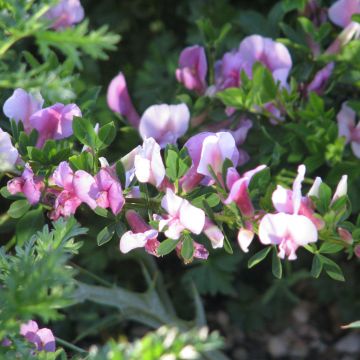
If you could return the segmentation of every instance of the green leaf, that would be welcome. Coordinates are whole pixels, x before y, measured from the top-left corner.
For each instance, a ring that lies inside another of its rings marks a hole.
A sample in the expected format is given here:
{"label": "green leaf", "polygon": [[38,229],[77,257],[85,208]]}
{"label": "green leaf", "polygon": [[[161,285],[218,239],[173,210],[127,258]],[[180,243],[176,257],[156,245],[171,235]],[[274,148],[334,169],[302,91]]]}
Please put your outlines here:
{"label": "green leaf", "polygon": [[163,241],[162,241],[157,250],[157,254],[160,256],[163,256],[168,254],[173,251],[176,247],[179,241],[180,240],[166,239]]}
{"label": "green leaf", "polygon": [[319,254],[318,257],[319,255],[320,260],[323,264],[324,269],[328,276],[333,279],[339,281],[345,281],[345,279],[341,269],[334,261],[324,256]]}
{"label": "green leaf", "polygon": [[251,268],[255,266],[265,259],[269,252],[270,252],[271,248],[270,246],[269,246],[265,248],[252,256],[248,261],[248,268]]}
{"label": "green leaf", "polygon": [[97,148],[102,149],[108,146],[112,143],[115,138],[116,134],[116,129],[115,125],[111,122],[103,126],[99,129],[98,135]]}
{"label": "green leaf", "polygon": [[274,79],[270,71],[266,68],[260,63],[255,63],[253,67],[252,87],[248,96],[247,101],[251,102],[250,106],[257,105],[262,105],[267,103],[271,101],[276,97],[277,91],[277,86],[274,81]]}
{"label": "green leaf", "polygon": [[233,254],[233,250],[230,242],[228,238],[224,232],[224,250],[229,254]]}
{"label": "green leaf", "polygon": [[217,93],[216,97],[220,99],[225,106],[233,107],[237,109],[241,109],[244,108],[245,96],[245,95],[244,91],[240,88],[229,88],[225,90]]}
{"label": "green leaf", "polygon": [[282,266],[280,258],[279,258],[276,246],[273,246],[272,259],[272,272],[275,277],[279,279],[283,278],[282,277]]}
{"label": "green leaf", "polygon": [[94,161],[93,155],[89,152],[88,151],[84,151],[79,155],[74,155],[69,158],[69,163],[70,161],[71,167],[75,170],[84,170],[88,172],[92,172]]}
{"label": "green leaf", "polygon": [[318,196],[319,201],[317,201],[317,205],[319,212],[323,214],[323,213],[327,212],[328,209],[330,205],[332,192],[331,191],[330,187],[324,183],[321,183],[319,189],[319,198]]}
{"label": "green leaf", "polygon": [[179,162],[179,156],[178,152],[171,147],[167,147],[166,152],[166,161],[165,159],[166,165],[166,172],[168,177],[173,181],[174,181],[178,178]]}
{"label": "green leaf", "polygon": [[16,226],[16,236],[17,244],[21,246],[24,242],[28,240],[39,230],[41,230],[44,224],[44,218],[43,213],[41,208],[37,208],[39,209],[32,210],[26,213],[18,222]]}
{"label": "green leaf", "polygon": [[320,253],[326,253],[328,254],[337,253],[344,249],[344,246],[340,244],[336,244],[328,242],[324,242],[321,246],[319,250]]}
{"label": "green leaf", "polygon": [[79,141],[83,144],[88,146],[93,149],[94,149],[96,144],[96,138],[97,136],[93,127],[92,123],[87,119],[79,117],[74,117],[72,124],[74,134]]}
{"label": "green leaf", "polygon": [[191,235],[185,235],[182,243],[181,254],[181,255],[185,261],[185,262],[189,262],[192,258],[194,253],[194,248],[193,239],[189,236]]}
{"label": "green leaf", "polygon": [[115,224],[105,226],[98,234],[97,237],[97,245],[100,246],[104,245],[112,239],[114,235],[116,230],[115,228]]}
{"label": "green leaf", "polygon": [[126,172],[123,164],[121,160],[117,160],[115,168],[116,168],[116,173],[118,177],[123,189],[125,189],[126,185]]}
{"label": "green leaf", "polygon": [[26,199],[24,200],[18,200],[12,203],[7,213],[8,213],[9,216],[13,218],[20,218],[31,208],[31,204]]}
{"label": "green leaf", "polygon": [[127,231],[126,227],[123,223],[119,222],[118,221],[115,225],[116,234],[120,239],[122,235]]}
{"label": "green leaf", "polygon": [[321,273],[321,272],[323,268],[323,264],[320,259],[318,255],[316,254],[313,258],[311,270],[311,274],[314,278],[318,278]]}

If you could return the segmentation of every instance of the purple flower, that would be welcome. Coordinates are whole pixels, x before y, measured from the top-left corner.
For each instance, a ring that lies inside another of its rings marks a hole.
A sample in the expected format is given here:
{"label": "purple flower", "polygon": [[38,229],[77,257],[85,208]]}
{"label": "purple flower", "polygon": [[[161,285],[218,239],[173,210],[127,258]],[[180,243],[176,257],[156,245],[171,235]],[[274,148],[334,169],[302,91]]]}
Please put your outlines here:
{"label": "purple flower", "polygon": [[356,123],[356,114],[354,110],[348,106],[346,102],[342,104],[341,111],[337,114],[338,130],[339,137],[344,136],[346,141],[346,144],[350,143],[353,152],[356,157],[360,159],[360,123]]}
{"label": "purple flower", "polygon": [[37,350],[40,351],[55,352],[56,347],[55,342],[55,338],[51,330],[47,328],[43,328],[39,329],[38,324],[34,321],[30,320],[29,322],[21,325],[20,330],[20,335],[24,336],[27,340],[35,345]]}
{"label": "purple flower", "polygon": [[312,91],[317,93],[318,95],[322,95],[325,89],[329,79],[333,71],[334,67],[334,63],[332,61],[316,73],[313,80],[308,84],[307,88],[307,92],[308,92]]}
{"label": "purple flower", "polygon": [[77,105],[73,104],[64,105],[60,103],[56,104],[38,111],[31,116],[29,122],[32,128],[36,129],[39,133],[37,144],[37,147],[41,148],[44,144],[46,140],[51,139],[60,140],[69,137],[73,134],[72,123],[74,116],[81,117],[82,115],[81,111]]}
{"label": "purple flower", "polygon": [[352,22],[351,18],[353,14],[360,14],[360,0],[338,0],[329,8],[328,15],[332,22],[340,27],[344,28],[348,26]]}
{"label": "purple flower", "polygon": [[44,16],[47,19],[53,21],[51,25],[52,28],[57,30],[66,28],[78,23],[82,21],[84,17],[84,10],[79,0],[60,0],[57,5],[56,5],[46,12]]}
{"label": "purple flower", "polygon": [[41,109],[44,101],[40,94],[38,94],[35,96],[31,94],[20,88],[17,88],[13,93],[11,97],[6,100],[3,106],[3,112],[9,119],[13,119],[17,124],[20,120],[23,124],[25,132],[30,133],[33,128],[30,123],[30,119],[31,115]]}
{"label": "purple flower", "polygon": [[154,138],[161,148],[165,148],[167,144],[176,144],[177,139],[184,135],[189,127],[190,113],[186,104],[172,105],[162,104],[160,105],[154,105],[149,107],[142,115],[139,126],[139,131],[143,140],[150,138]]}
{"label": "purple flower", "polygon": [[184,85],[187,89],[195,91],[201,94],[205,92],[206,86],[207,63],[205,51],[203,47],[196,45],[185,48],[181,53],[179,59],[179,67],[176,71],[176,77],[178,81]]}
{"label": "purple flower", "polygon": [[118,113],[123,116],[128,120],[131,125],[137,128],[139,124],[140,118],[136,110],[133,105],[129,95],[125,77],[121,72],[110,82],[107,92],[107,103],[111,110]]}
{"label": "purple flower", "polygon": [[240,76],[241,71],[243,68],[243,57],[241,53],[237,50],[233,50],[233,51],[225,53],[222,59],[216,62],[215,67],[215,82],[217,90],[221,91],[227,88],[234,87],[238,87],[241,85]]}

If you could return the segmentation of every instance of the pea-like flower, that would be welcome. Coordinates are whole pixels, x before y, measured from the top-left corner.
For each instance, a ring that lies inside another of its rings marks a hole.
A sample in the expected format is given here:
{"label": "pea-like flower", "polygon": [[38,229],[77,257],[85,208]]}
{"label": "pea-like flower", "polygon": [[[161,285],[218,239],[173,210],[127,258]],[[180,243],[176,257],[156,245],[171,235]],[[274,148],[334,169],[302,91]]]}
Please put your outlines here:
{"label": "pea-like flower", "polygon": [[360,123],[356,123],[356,114],[354,110],[348,106],[346,102],[343,103],[340,111],[337,115],[338,129],[338,133],[341,138],[341,136],[345,137],[346,144],[350,143],[352,151],[357,158],[360,158]]}
{"label": "pea-like flower", "polygon": [[56,346],[55,342],[55,338],[51,330],[47,328],[43,328],[39,329],[38,324],[34,321],[30,320],[30,321],[26,323],[21,325],[20,330],[20,335],[24,336],[27,340],[35,345],[36,350],[40,351],[55,352]]}
{"label": "pea-like flower", "polygon": [[110,83],[107,92],[107,102],[110,109],[118,113],[123,116],[128,120],[131,125],[137,128],[139,124],[140,118],[131,100],[128,90],[126,80],[124,75],[120,72]]}
{"label": "pea-like flower", "polygon": [[13,120],[17,123],[21,121],[23,123],[24,129],[26,133],[30,133],[33,128],[30,122],[30,117],[36,112],[42,108],[44,101],[39,93],[35,95],[31,94],[20,88],[13,91],[13,94],[5,102],[3,106],[3,112],[8,118]]}
{"label": "pea-like flower", "polygon": [[82,21],[84,17],[84,10],[79,0],[60,0],[57,5],[54,6],[49,10],[45,13],[44,17],[49,20],[53,21],[51,25],[52,28],[58,30],[73,26],[73,25],[78,23]]}
{"label": "pea-like flower", "polygon": [[35,176],[34,173],[29,164],[26,164],[23,172],[21,177],[16,177],[7,183],[7,188],[10,193],[14,195],[18,193],[23,193],[31,205],[37,204],[40,200],[42,191],[44,187],[43,179],[39,176]]}
{"label": "pea-like flower", "polygon": [[296,260],[296,251],[299,246],[303,246],[317,241],[318,237],[317,228],[313,221],[315,219],[309,218],[312,213],[307,216],[299,213],[302,205],[307,209],[310,209],[304,204],[301,192],[301,185],[305,175],[305,165],[300,165],[298,169],[298,175],[294,182],[292,191],[283,188],[279,186],[274,192],[272,198],[274,206],[278,213],[265,215],[260,222],[259,229],[259,238],[262,243],[266,245],[278,245],[279,251],[278,255],[281,259],[286,257],[290,260]]}
{"label": "pea-like flower", "polygon": [[158,235],[158,231],[154,229],[148,224],[144,220],[140,215],[133,210],[126,211],[126,219],[132,230],[125,232],[122,236],[120,240],[120,251],[123,253],[127,253],[132,250],[136,248],[144,247],[147,252],[153,255],[157,256],[157,249],[160,243],[157,239]]}
{"label": "pea-like flower", "polygon": [[147,138],[149,139],[144,140],[143,144],[141,148],[135,156],[134,161],[135,175],[139,182],[144,183],[149,183],[155,186],[155,187],[159,187],[163,181],[165,177],[165,167],[162,160],[160,151],[161,149],[158,143],[152,138]]}
{"label": "pea-like flower", "polygon": [[163,104],[159,105],[152,105],[142,115],[139,126],[139,130],[141,137],[145,140],[149,138],[154,138],[161,148],[165,148],[167,144],[176,144],[177,140],[186,133],[189,126],[190,116],[189,110],[186,104],[172,105]]}
{"label": "pea-like flower", "polygon": [[38,111],[30,117],[29,122],[32,128],[38,131],[39,135],[37,143],[37,147],[42,147],[47,139],[51,139],[60,140],[69,137],[73,134],[72,124],[74,116],[81,117],[82,115],[81,111],[77,105],[71,104],[66,105],[59,103],[56,104]]}
{"label": "pea-like flower", "polygon": [[179,67],[176,71],[176,77],[178,81],[184,85],[187,89],[195,91],[200,94],[204,93],[206,89],[207,62],[206,58],[205,49],[199,45],[195,45],[185,48],[181,53],[179,59]]}
{"label": "pea-like flower", "polygon": [[205,224],[205,215],[204,211],[194,206],[188,201],[176,195],[172,190],[168,188],[161,202],[161,206],[168,212],[164,215],[155,215],[154,218],[159,221],[159,231],[163,231],[168,238],[176,240],[179,239],[183,231],[187,230],[197,235],[203,231]]}
{"label": "pea-like flower", "polygon": [[14,169],[19,157],[18,151],[17,150],[13,145],[9,134],[0,128],[0,173],[8,171]]}

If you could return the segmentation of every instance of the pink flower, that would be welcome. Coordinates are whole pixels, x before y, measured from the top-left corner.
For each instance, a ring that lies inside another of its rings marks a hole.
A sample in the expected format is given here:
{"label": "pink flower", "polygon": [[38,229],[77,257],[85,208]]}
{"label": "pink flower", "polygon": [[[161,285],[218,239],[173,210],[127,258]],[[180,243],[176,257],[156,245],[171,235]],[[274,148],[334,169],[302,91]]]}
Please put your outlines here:
{"label": "pink flower", "polygon": [[159,233],[149,225],[133,210],[126,211],[126,219],[132,230],[124,233],[120,240],[120,251],[123,253],[127,253],[135,248],[144,247],[147,252],[153,255],[157,256],[157,249],[160,243],[157,239]]}
{"label": "pink flower", "polygon": [[227,180],[226,178],[227,186],[230,191],[228,198],[225,200],[225,204],[230,204],[231,202],[235,202],[239,208],[243,216],[250,217],[254,215],[254,209],[248,191],[248,187],[253,176],[257,173],[261,171],[266,168],[266,165],[260,165],[254,169],[246,172],[241,176],[237,172],[235,168],[229,168],[227,174]]}
{"label": "pink flower", "polygon": [[149,183],[155,186],[155,187],[159,187],[163,181],[165,177],[165,168],[161,157],[160,148],[159,144],[152,138],[147,138],[149,139],[144,140],[143,145],[139,153],[135,155],[134,164],[135,171],[135,175],[139,182],[144,183]]}
{"label": "pink flower", "polygon": [[140,118],[136,110],[133,105],[129,95],[127,86],[126,81],[124,75],[120,72],[111,82],[108,88],[107,93],[107,103],[111,110],[118,113],[123,116],[128,120],[131,125],[137,128],[139,124]]}
{"label": "pink flower", "polygon": [[345,103],[343,103],[340,111],[337,115],[337,117],[339,136],[345,137],[346,144],[350,143],[353,152],[356,157],[360,159],[360,123],[355,123],[356,118],[356,114],[354,110],[348,106],[345,101]]}
{"label": "pink flower", "polygon": [[64,105],[60,103],[56,104],[38,111],[31,116],[29,121],[32,128],[36,129],[39,133],[37,144],[37,147],[41,148],[44,144],[46,140],[51,139],[60,140],[69,137],[73,134],[72,126],[73,116],[81,117],[82,115],[78,105],[72,104]]}
{"label": "pink flower", "polygon": [[356,245],[354,248],[354,253],[357,258],[360,258],[360,245]]}
{"label": "pink flower", "polygon": [[7,184],[7,188],[10,193],[14,195],[18,193],[23,193],[31,205],[35,205],[40,201],[41,193],[44,187],[43,181],[41,177],[35,176],[29,164],[26,164],[23,172],[21,177],[17,177],[11,180]]}
{"label": "pink flower", "polygon": [[192,137],[185,143],[184,147],[186,147],[189,155],[192,160],[192,165],[185,175],[180,180],[180,185],[184,191],[189,192],[201,182],[205,181],[209,183],[213,182],[212,177],[208,169],[209,164],[211,166],[217,176],[221,173],[224,160],[227,158],[232,161],[235,166],[245,158],[240,159],[240,155],[235,143],[235,140],[231,133],[227,132],[220,132],[216,133],[206,132],[202,132]]}
{"label": "pink flower", "polygon": [[340,27],[344,28],[352,22],[351,18],[353,14],[360,14],[360,0],[338,0],[329,8],[328,15],[332,22]]}
{"label": "pink flower", "polygon": [[23,123],[25,132],[30,133],[32,129],[30,122],[31,115],[41,109],[44,101],[40,94],[34,96],[22,89],[18,87],[13,93],[11,97],[6,100],[3,106],[3,112],[9,119],[13,119],[17,124],[20,120]]}
{"label": "pink flower", "polygon": [[85,171],[81,170],[76,171],[73,182],[76,195],[80,200],[88,205],[91,209],[95,209],[97,207],[106,208],[110,208],[114,215],[116,215],[121,211],[123,206],[124,206],[125,200],[123,196],[120,182],[119,182],[113,169],[109,167],[104,167],[94,177]]}
{"label": "pink flower", "polygon": [[220,91],[232,87],[239,87],[241,84],[240,74],[243,67],[243,58],[241,53],[235,49],[230,52],[225,53],[222,59],[216,62],[215,67],[215,82],[217,90]]}
{"label": "pink flower", "polygon": [[8,171],[13,170],[18,160],[19,156],[17,149],[12,145],[11,139],[9,134],[0,128],[0,173]]}
{"label": "pink flower", "polygon": [[38,324],[34,321],[30,320],[29,322],[21,325],[20,330],[20,335],[24,336],[28,341],[36,345],[36,350],[40,351],[55,352],[56,345],[55,344],[55,338],[51,330],[47,328],[43,328],[39,329]]}
{"label": "pink flower", "polygon": [[307,88],[307,92],[313,91],[319,95],[322,95],[327,85],[329,79],[333,71],[334,67],[334,63],[332,62],[328,64],[323,68],[316,73],[313,80],[308,84]]}
{"label": "pink flower", "polygon": [[159,220],[159,230],[161,231],[165,229],[165,234],[168,238],[176,240],[180,238],[181,234],[185,229],[197,235],[201,233],[205,225],[205,215],[204,211],[192,205],[186,200],[174,194],[172,190],[168,188],[161,202],[161,206],[166,210],[168,214],[163,216],[155,215],[155,220]]}
{"label": "pink flower", "polygon": [[247,253],[249,251],[248,248],[250,245],[253,239],[255,234],[254,233],[252,230],[245,228],[247,227],[241,227],[238,233],[237,240],[239,245],[242,250],[243,251]]}
{"label": "pink flower", "polygon": [[78,23],[82,21],[84,17],[84,10],[79,0],[60,0],[58,4],[53,7],[45,13],[44,17],[48,19],[53,21],[51,27],[57,30],[66,28]]}
{"label": "pink flower", "polygon": [[[190,263],[195,258],[203,260],[205,260],[208,258],[209,254],[209,253],[205,246],[195,241],[193,241],[194,252],[193,253],[192,259],[188,260],[186,260],[186,264]],[[179,257],[181,257],[181,251],[183,246],[183,242],[179,242],[176,247],[176,251]]]}
{"label": "pink flower", "polygon": [[213,177],[209,170],[210,165],[216,176],[221,178],[222,168],[225,159],[231,160],[235,166],[238,164],[239,157],[239,153],[236,146],[234,137],[228,132],[219,132],[212,135],[207,136],[204,140],[202,144],[200,159],[199,163],[197,167],[197,172],[206,176]]}
{"label": "pink flower", "polygon": [[205,91],[206,87],[207,62],[206,57],[205,50],[203,47],[196,45],[185,48],[181,53],[179,59],[179,67],[176,71],[176,77],[178,81],[184,85],[187,89],[195,91],[201,94]]}
{"label": "pink flower", "polygon": [[206,217],[205,219],[205,223],[203,231],[210,241],[214,249],[223,247],[224,239],[224,235],[218,226],[214,224],[211,220]]}
{"label": "pink flower", "polygon": [[141,137],[145,140],[149,138],[154,138],[161,148],[165,148],[167,144],[176,144],[177,139],[184,135],[189,127],[190,113],[186,104],[172,105],[162,104],[160,105],[154,105],[149,107],[144,113],[141,118],[139,126],[139,130]]}
{"label": "pink flower", "polygon": [[302,215],[292,214],[287,214],[282,212],[275,214],[268,214],[264,216],[259,225],[259,237],[261,242],[265,245],[278,245],[279,249],[278,256],[283,259],[286,257],[290,260],[294,260],[297,258],[296,251],[299,246],[304,246],[310,243],[317,241],[318,236],[316,227],[308,218]]}
{"label": "pink flower", "polygon": [[239,50],[243,62],[242,67],[250,78],[252,75],[252,68],[255,62],[260,62],[271,71],[275,81],[279,81],[282,87],[287,87],[287,79],[292,66],[292,60],[289,51],[284,45],[269,38],[266,38],[259,35],[252,35],[247,37],[240,43]]}
{"label": "pink flower", "polygon": [[273,244],[279,246],[279,257],[283,258],[288,257],[290,261],[296,259],[296,251],[299,246],[303,246],[309,243],[317,241],[317,227],[321,228],[323,224],[320,220],[313,216],[314,212],[311,208],[312,204],[310,199],[301,195],[301,185],[305,175],[305,165],[300,165],[298,169],[298,175],[293,184],[293,190],[288,190],[279,185],[272,195],[272,201],[275,208],[278,212],[277,214],[268,214],[263,217],[259,226],[259,237],[261,242],[266,245]]}
{"label": "pink flower", "polygon": [[67,162],[63,161],[59,165],[55,171],[50,179],[50,183],[62,189],[61,191],[54,190],[53,192],[56,196],[54,208],[49,217],[53,220],[57,220],[61,216],[67,217],[75,213],[77,209],[81,204],[82,201],[77,196],[75,191],[74,182],[74,173]]}

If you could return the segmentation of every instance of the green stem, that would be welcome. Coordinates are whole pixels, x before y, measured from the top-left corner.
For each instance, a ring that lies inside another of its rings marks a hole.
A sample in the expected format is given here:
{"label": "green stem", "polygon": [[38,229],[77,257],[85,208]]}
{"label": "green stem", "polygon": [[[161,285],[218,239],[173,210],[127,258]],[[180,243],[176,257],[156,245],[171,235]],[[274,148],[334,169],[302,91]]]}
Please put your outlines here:
{"label": "green stem", "polygon": [[113,287],[113,285],[109,282],[105,280],[100,277],[72,262],[70,262],[70,265],[79,271],[79,272],[84,274],[97,281],[98,283],[103,285],[107,287]]}
{"label": "green stem", "polygon": [[76,352],[85,354],[87,351],[79,347],[68,342],[67,341],[57,337],[55,337],[56,341],[61,345]]}

